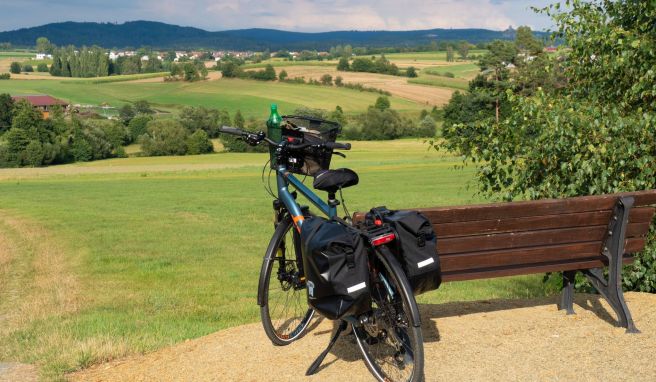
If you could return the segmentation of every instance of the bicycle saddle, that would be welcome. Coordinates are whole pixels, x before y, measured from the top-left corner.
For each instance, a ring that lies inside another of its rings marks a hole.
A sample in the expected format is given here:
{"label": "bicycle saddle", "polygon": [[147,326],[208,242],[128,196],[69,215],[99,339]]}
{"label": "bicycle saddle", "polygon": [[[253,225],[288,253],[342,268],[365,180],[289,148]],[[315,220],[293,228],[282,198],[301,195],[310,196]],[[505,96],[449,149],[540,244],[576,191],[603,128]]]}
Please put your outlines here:
{"label": "bicycle saddle", "polygon": [[359,180],[358,175],[353,170],[346,168],[342,168],[338,169],[321,171],[314,177],[313,186],[315,189],[325,191],[330,193],[334,193],[341,188],[349,187],[358,184]]}

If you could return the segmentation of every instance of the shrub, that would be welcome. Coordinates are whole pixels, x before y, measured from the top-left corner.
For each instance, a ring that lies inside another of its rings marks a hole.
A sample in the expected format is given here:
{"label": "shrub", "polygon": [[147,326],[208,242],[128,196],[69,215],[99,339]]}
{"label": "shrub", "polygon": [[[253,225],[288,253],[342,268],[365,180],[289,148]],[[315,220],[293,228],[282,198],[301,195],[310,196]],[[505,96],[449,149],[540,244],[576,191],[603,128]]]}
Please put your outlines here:
{"label": "shrub", "polygon": [[9,80],[11,76],[10,73],[4,73],[0,74],[0,80]]}
{"label": "shrub", "polygon": [[136,116],[129,121],[128,128],[130,137],[133,142],[137,141],[139,137],[147,133],[147,124],[153,119],[150,115],[142,114]]}
{"label": "shrub", "polygon": [[328,86],[332,86],[333,80],[332,76],[329,74],[324,74],[321,78],[320,80],[322,85]]}
{"label": "shrub", "polygon": [[410,78],[414,78],[417,77],[417,73],[415,68],[411,66],[406,69],[406,76]]}
{"label": "shrub", "polygon": [[415,135],[419,137],[425,137],[430,138],[435,137],[436,133],[436,124],[434,120],[427,114],[423,119],[420,120],[418,125],[415,131]]}
{"label": "shrub", "polygon": [[340,76],[336,76],[334,80],[335,85],[339,87],[343,86],[343,78]]}
{"label": "shrub", "polygon": [[23,72],[34,72],[34,70],[32,66],[33,65],[27,64],[23,66],[22,69]]}
{"label": "shrub", "polygon": [[20,74],[21,72],[21,67],[20,63],[16,62],[12,62],[10,66],[10,73],[15,74]]}
{"label": "shrub", "polygon": [[198,129],[186,139],[187,152],[185,152],[189,155],[195,155],[209,153],[213,152],[213,145],[205,131],[201,129]]}
{"label": "shrub", "polygon": [[172,120],[165,120],[161,119],[148,122],[147,127],[147,133],[139,138],[142,145],[142,151],[145,156],[183,155],[187,152],[186,138],[188,137],[188,132],[178,121]]}
{"label": "shrub", "polygon": [[30,167],[37,167],[42,165],[45,155],[43,147],[41,143],[37,140],[32,140],[26,147],[23,153],[24,165]]}
{"label": "shrub", "polygon": [[285,81],[288,76],[288,73],[284,70],[282,70],[278,75],[279,80],[281,81]]}
{"label": "shrub", "polygon": [[48,72],[49,70],[48,65],[45,63],[39,63],[37,66],[37,72]]}

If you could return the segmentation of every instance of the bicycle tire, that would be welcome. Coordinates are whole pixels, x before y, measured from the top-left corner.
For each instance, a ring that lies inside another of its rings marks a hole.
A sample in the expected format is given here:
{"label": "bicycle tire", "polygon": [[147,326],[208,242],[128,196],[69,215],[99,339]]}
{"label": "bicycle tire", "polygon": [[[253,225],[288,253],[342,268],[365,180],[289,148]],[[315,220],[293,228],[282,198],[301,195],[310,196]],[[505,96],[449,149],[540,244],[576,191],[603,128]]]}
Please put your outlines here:
{"label": "bicycle tire", "polygon": [[[293,224],[291,217],[287,214],[278,225],[270,241],[262,266],[260,276],[259,297],[261,320],[266,334],[273,344],[279,346],[285,346],[303,337],[315,311],[308,307],[304,281],[297,280],[302,277],[297,260],[300,259],[300,237]],[[272,296],[272,287],[277,291],[281,291],[280,295],[286,295],[283,307],[272,306],[270,299],[282,298]],[[289,310],[288,302],[293,304],[293,311]],[[286,248],[291,241],[291,252]],[[286,258],[291,255],[291,259]]]}
{"label": "bicycle tire", "polygon": [[[372,260],[374,264],[371,283],[372,289],[372,302],[373,308],[370,320],[374,321],[375,330],[371,328],[371,323],[354,325],[354,332],[357,344],[362,353],[366,366],[378,381],[393,382],[415,382],[422,381],[424,376],[424,364],[423,341],[417,305],[409,283],[400,265],[391,252],[384,247],[376,249]],[[406,373],[411,361],[412,368],[410,373]],[[383,278],[389,278],[386,286]],[[393,319],[386,318],[393,315]],[[386,344],[390,349],[385,349]]]}

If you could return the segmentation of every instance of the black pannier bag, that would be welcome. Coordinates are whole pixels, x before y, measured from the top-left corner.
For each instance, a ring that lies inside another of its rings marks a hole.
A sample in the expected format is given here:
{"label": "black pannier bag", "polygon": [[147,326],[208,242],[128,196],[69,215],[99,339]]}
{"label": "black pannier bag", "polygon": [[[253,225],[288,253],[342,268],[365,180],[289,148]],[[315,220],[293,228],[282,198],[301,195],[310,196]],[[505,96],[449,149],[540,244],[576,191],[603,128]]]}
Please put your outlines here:
{"label": "black pannier bag", "polygon": [[438,289],[441,283],[441,270],[437,248],[437,238],[430,221],[422,214],[416,211],[391,211],[382,206],[371,210],[374,217],[382,219],[384,223],[388,223],[396,233],[396,240],[390,244],[390,248],[395,254],[400,262],[413,289],[415,295]]}
{"label": "black pannier bag", "polygon": [[303,222],[301,230],[301,246],[303,254],[303,264],[307,287],[308,301],[310,306],[327,318],[332,319],[338,319],[346,315],[357,315],[370,310],[370,293],[367,250],[358,231],[335,220],[329,220],[319,217],[310,217]]}

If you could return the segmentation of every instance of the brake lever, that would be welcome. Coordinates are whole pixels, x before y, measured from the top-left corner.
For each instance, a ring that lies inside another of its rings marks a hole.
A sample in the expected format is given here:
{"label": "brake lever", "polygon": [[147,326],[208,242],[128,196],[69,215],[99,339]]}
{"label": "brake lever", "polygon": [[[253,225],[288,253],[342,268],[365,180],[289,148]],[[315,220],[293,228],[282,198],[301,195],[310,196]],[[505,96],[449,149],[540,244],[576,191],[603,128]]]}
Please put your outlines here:
{"label": "brake lever", "polygon": [[346,158],[346,155],[341,152],[339,152],[333,151],[333,154],[340,156],[343,158]]}

